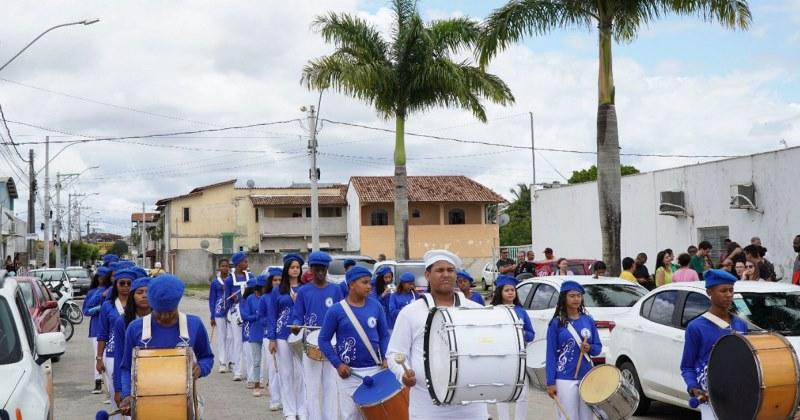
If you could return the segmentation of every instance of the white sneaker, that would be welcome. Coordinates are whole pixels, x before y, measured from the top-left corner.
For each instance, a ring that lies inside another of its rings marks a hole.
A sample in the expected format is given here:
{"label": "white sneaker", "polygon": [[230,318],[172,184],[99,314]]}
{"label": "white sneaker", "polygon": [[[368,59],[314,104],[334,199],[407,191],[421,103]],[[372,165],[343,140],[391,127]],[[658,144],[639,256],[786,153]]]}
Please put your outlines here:
{"label": "white sneaker", "polygon": [[224,365],[220,365],[219,369],[219,373],[227,373],[227,367]]}
{"label": "white sneaker", "polygon": [[242,379],[241,375],[234,375],[232,380],[237,382],[242,381]]}
{"label": "white sneaker", "polygon": [[255,387],[255,383],[251,382],[248,381],[246,385],[246,388],[249,389],[254,389]]}
{"label": "white sneaker", "polygon": [[297,416],[289,415],[291,416],[287,416],[286,415],[285,420],[297,420]]}
{"label": "white sneaker", "polygon": [[269,405],[269,410],[272,411],[278,411],[282,409],[282,407],[280,403],[273,403]]}

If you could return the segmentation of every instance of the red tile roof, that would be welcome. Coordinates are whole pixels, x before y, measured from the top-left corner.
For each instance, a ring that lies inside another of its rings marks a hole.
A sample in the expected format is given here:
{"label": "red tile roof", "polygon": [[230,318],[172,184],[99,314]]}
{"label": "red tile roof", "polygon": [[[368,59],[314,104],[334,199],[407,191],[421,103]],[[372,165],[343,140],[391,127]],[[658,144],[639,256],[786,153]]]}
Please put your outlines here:
{"label": "red tile roof", "polygon": [[[254,206],[309,206],[311,203],[310,191],[308,195],[251,195],[251,200]],[[339,190],[339,194],[334,195],[322,192],[319,196],[319,204],[331,206],[346,206],[346,199],[347,185],[335,185]]]}
{"label": "red tile roof", "polygon": [[[457,202],[496,203],[505,202],[504,198],[490,189],[465,176],[408,176],[408,188],[409,202]],[[357,176],[350,178],[350,184],[356,191],[361,203],[388,203],[394,201],[394,192],[393,177]]]}
{"label": "red tile roof", "polygon": [[[144,213],[145,222],[153,222],[157,220],[159,216],[159,213]],[[132,213],[131,216],[131,222],[140,222],[142,219],[142,213],[140,212],[138,213]]]}

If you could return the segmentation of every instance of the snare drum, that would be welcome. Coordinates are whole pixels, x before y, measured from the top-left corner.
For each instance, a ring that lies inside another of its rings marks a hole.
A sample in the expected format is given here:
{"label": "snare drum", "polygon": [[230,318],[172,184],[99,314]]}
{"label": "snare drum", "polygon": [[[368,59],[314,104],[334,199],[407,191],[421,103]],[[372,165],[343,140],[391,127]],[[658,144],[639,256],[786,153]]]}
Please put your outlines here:
{"label": "snare drum", "polygon": [[192,374],[192,367],[194,356],[192,349],[188,347],[154,349],[134,348],[132,375],[132,389],[133,401],[131,405],[131,415],[134,420],[158,419],[163,420],[195,420],[197,411],[196,396]]}
{"label": "snare drum", "polygon": [[480,308],[468,308],[456,307],[431,309],[426,322],[423,354],[427,388],[435,405],[460,404],[474,402],[515,402],[525,386],[525,373],[526,357],[522,323],[511,306],[495,306]]}
{"label": "snare drum", "polygon": [[393,372],[387,369],[379,372],[372,376],[373,384],[370,386],[363,384],[358,387],[352,396],[354,402],[358,405],[366,420],[409,420],[409,388],[403,386],[397,380]]}
{"label": "snare drum", "polygon": [[239,309],[239,303],[235,303],[227,313],[226,315],[227,321],[236,326],[240,327],[243,323]]}
{"label": "snare drum", "polygon": [[546,376],[546,365],[547,339],[542,339],[529,344],[526,350],[526,369],[530,385],[539,390],[546,391],[547,387]]}
{"label": "snare drum", "polygon": [[579,391],[580,397],[590,408],[598,418],[608,420],[619,420],[631,418],[638,405],[640,397],[634,385],[625,379],[618,368],[612,365],[605,364],[596,366],[589,371],[580,382]]}
{"label": "snare drum", "polygon": [[709,357],[707,378],[710,404],[717,418],[726,420],[751,419],[767,420],[792,418],[800,402],[798,395],[798,360],[795,352],[785,337],[775,333],[750,333],[746,335],[736,334],[725,335],[719,338],[712,349]]}
{"label": "snare drum", "polygon": [[[318,343],[320,330],[318,329],[308,333],[305,338],[305,352],[307,356],[311,359],[318,361],[327,361],[327,359],[321,350]],[[331,343],[335,348],[336,342],[336,337],[334,336],[331,341]]]}
{"label": "snare drum", "polygon": [[302,359],[304,344],[305,329],[301,329],[301,331],[297,334],[289,334],[287,339],[287,343],[294,353],[301,359]]}

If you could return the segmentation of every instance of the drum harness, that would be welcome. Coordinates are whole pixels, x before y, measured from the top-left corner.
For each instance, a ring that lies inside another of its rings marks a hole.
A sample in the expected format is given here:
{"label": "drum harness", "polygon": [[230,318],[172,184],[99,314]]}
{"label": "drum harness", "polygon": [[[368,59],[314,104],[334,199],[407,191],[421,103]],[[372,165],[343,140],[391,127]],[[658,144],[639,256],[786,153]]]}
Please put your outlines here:
{"label": "drum harness", "polygon": [[[179,312],[179,337],[182,342],[178,344],[178,346],[189,347],[189,338],[187,317],[185,313]],[[149,343],[152,339],[151,324],[153,315],[149,314],[142,318],[143,326],[142,335],[140,340],[144,346],[144,348],[148,348]]]}
{"label": "drum harness", "polygon": [[[567,329],[570,334],[575,341],[577,345],[581,345],[582,341],[580,337],[574,327],[568,321],[567,323]],[[590,357],[587,351],[587,353],[583,353],[583,355],[587,362],[589,362],[593,368],[594,364]]]}

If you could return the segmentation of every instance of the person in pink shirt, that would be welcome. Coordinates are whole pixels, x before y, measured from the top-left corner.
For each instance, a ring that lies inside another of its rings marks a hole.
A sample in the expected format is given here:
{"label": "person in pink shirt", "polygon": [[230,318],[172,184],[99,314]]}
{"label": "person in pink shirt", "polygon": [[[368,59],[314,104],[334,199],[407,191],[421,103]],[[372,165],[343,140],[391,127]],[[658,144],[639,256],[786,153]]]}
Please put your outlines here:
{"label": "person in pink shirt", "polygon": [[678,256],[679,269],[672,274],[672,282],[686,282],[699,281],[699,277],[697,272],[689,266],[691,260],[691,256],[687,253],[683,253]]}

